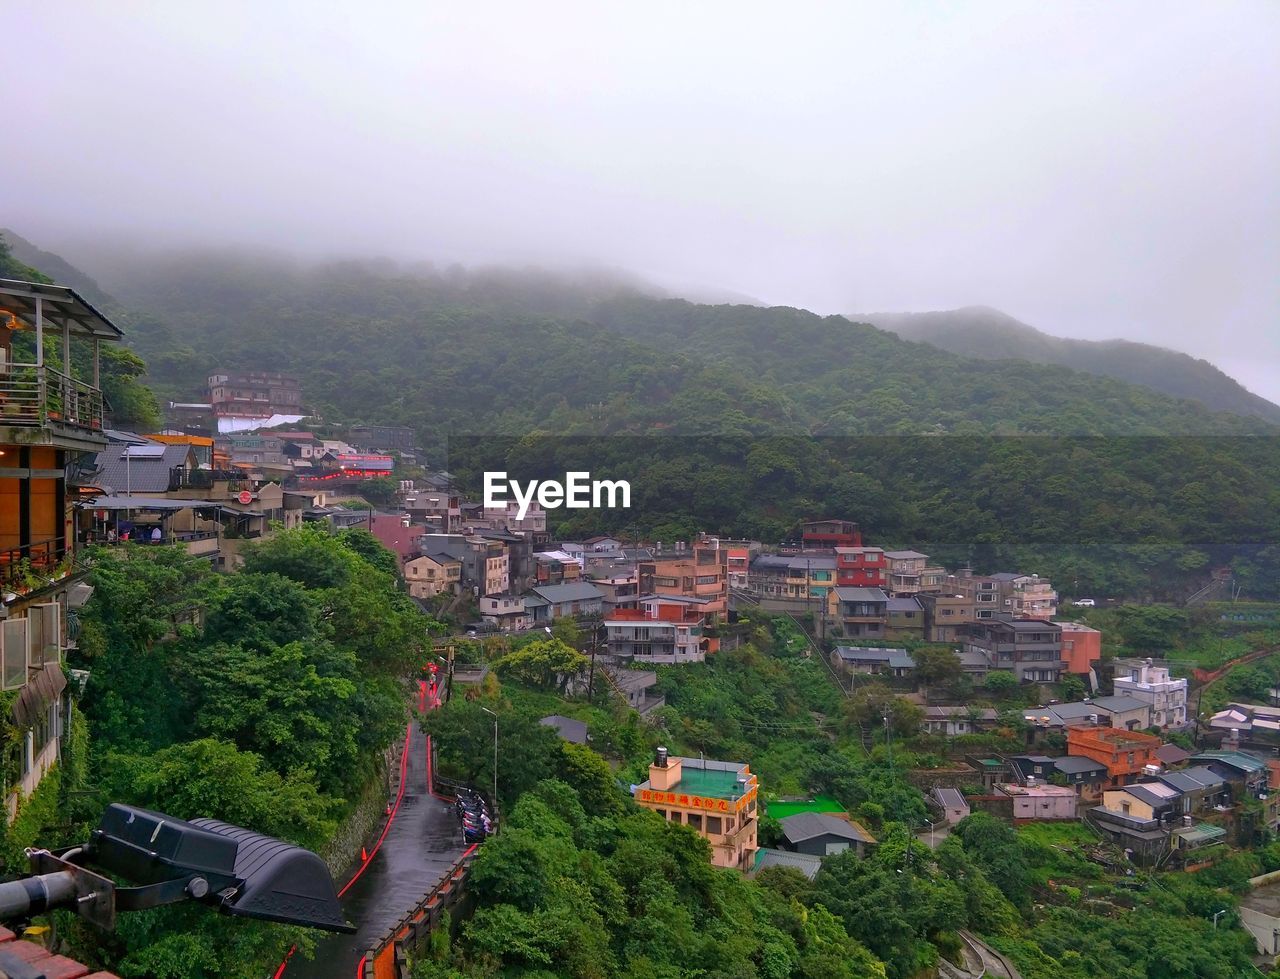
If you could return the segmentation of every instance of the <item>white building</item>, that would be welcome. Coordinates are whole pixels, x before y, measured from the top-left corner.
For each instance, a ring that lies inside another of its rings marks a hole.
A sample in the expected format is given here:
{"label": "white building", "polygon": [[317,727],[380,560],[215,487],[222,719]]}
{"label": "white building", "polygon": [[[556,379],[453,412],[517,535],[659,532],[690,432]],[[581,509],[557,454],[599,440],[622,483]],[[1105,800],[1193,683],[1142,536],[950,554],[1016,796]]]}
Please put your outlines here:
{"label": "white building", "polygon": [[1184,726],[1187,722],[1187,696],[1188,682],[1186,678],[1171,679],[1167,666],[1154,666],[1152,659],[1148,658],[1143,661],[1117,661],[1114,691],[1117,696],[1127,696],[1146,702],[1151,706],[1152,724],[1161,728]]}
{"label": "white building", "polygon": [[605,618],[609,654],[622,662],[677,664],[701,662],[706,658],[702,632],[705,616],[700,610],[698,601],[669,596],[645,596],[638,599],[639,609],[616,608]]}

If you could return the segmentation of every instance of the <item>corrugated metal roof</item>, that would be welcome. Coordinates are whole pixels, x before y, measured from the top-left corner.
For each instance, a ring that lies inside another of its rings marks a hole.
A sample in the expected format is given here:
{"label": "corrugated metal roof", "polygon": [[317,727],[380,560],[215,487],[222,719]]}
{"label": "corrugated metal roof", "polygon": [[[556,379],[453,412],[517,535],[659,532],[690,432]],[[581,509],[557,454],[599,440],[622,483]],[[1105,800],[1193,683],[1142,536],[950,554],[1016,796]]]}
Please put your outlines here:
{"label": "corrugated metal roof", "polygon": [[832,835],[855,841],[874,843],[875,839],[858,825],[835,816],[820,813],[802,812],[785,818],[780,821],[785,836],[790,842],[795,843],[825,835]]}
{"label": "corrugated metal roof", "polygon": [[757,851],[753,874],[769,867],[778,866],[792,867],[798,870],[811,880],[815,877],[821,866],[821,857],[815,855],[803,854],[772,848],[762,848]]}
{"label": "corrugated metal roof", "polygon": [[912,669],[916,666],[914,660],[905,649],[897,648],[889,648],[853,647],[837,646],[834,653],[843,661],[849,663],[883,663],[893,668],[903,668]]}
{"label": "corrugated metal roof", "polygon": [[604,596],[602,592],[590,584],[576,582],[569,583],[539,586],[531,590],[544,599],[553,604],[558,604],[566,602],[602,600]]}

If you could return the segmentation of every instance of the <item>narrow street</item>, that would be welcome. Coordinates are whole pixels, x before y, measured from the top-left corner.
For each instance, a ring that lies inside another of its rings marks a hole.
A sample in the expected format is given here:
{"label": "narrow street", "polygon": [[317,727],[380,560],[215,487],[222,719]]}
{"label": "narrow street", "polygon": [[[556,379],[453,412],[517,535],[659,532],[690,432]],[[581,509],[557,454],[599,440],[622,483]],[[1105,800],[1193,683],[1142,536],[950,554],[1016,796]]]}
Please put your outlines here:
{"label": "narrow street", "polygon": [[[341,893],[346,918],[359,929],[352,935],[328,935],[318,943],[315,960],[307,961],[295,956],[282,975],[320,979],[351,979],[360,956],[445,876],[465,850],[453,805],[429,794],[428,776],[427,739],[415,721],[409,728],[403,794],[379,848]],[[437,707],[435,694],[423,688],[420,703]]]}

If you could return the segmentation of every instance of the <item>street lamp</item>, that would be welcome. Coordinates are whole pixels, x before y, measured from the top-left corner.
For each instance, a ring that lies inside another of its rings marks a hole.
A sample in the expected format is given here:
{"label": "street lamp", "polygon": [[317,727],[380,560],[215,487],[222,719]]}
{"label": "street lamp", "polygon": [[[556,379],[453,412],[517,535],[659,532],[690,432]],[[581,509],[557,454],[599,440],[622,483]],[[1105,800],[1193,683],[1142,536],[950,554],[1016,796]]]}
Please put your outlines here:
{"label": "street lamp", "polygon": [[493,774],[493,801],[495,808],[498,804],[498,715],[493,711],[485,707],[481,706],[481,710],[490,715],[494,718],[493,726],[494,732],[494,751]]}
{"label": "street lamp", "polygon": [[1219,918],[1227,913],[1229,909],[1223,909],[1213,914],[1213,924],[1215,931],[1218,927]]}
{"label": "street lamp", "polygon": [[112,803],[85,844],[56,852],[43,849],[26,850],[34,876],[0,884],[0,921],[19,919],[57,907],[66,907],[104,930],[114,930],[118,912],[147,909],[189,900],[199,901],[223,913],[350,934],[357,930],[345,920],[330,873],[319,856],[301,848],[215,819],[184,820],[136,807]]}

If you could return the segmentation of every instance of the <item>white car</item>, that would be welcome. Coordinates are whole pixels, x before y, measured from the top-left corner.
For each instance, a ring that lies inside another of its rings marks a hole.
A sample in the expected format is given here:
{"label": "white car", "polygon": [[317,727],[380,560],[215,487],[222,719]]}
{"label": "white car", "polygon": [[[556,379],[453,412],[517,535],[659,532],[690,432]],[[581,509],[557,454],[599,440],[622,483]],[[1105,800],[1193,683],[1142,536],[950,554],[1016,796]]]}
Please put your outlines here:
{"label": "white car", "polygon": [[1074,607],[1096,607],[1096,600],[1089,598],[1083,598],[1073,602]]}

